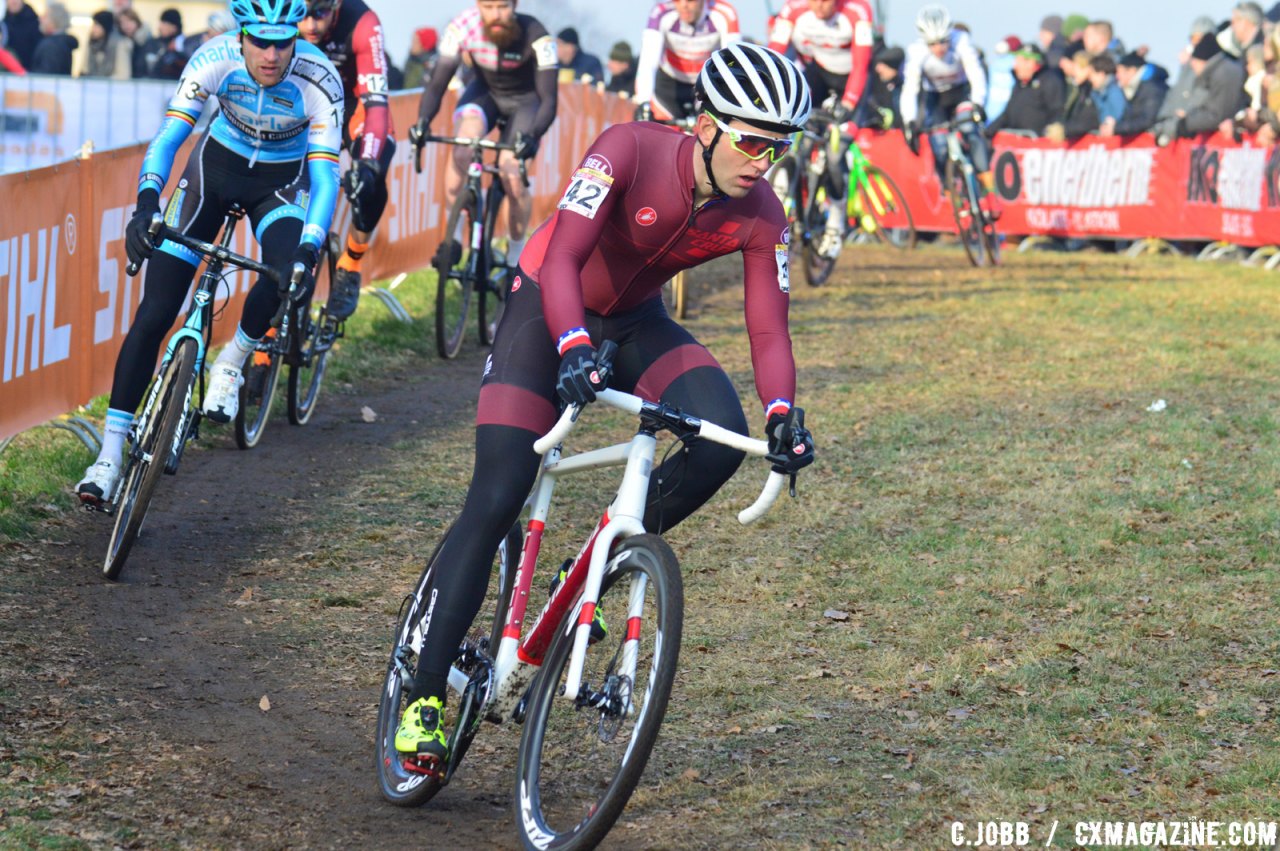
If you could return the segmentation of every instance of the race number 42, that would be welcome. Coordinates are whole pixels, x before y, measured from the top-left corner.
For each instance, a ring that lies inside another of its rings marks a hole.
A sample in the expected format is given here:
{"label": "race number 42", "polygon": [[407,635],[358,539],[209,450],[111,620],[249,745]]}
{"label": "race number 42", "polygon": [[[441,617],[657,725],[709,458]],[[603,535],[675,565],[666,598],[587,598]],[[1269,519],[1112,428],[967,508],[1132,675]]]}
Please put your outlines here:
{"label": "race number 42", "polygon": [[597,212],[611,188],[612,178],[597,171],[580,168],[574,174],[564,194],[556,208],[577,213],[590,219],[594,219]]}

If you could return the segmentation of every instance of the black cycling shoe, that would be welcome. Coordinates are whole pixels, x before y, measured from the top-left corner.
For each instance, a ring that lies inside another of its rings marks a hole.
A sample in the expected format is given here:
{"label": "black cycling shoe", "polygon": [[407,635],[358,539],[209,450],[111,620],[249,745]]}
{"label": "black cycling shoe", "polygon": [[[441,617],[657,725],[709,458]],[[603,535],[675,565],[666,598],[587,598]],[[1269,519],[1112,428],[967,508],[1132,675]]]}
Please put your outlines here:
{"label": "black cycling shoe", "polygon": [[360,294],[361,280],[359,272],[338,268],[334,275],[326,308],[329,315],[339,321],[345,320],[355,312]]}

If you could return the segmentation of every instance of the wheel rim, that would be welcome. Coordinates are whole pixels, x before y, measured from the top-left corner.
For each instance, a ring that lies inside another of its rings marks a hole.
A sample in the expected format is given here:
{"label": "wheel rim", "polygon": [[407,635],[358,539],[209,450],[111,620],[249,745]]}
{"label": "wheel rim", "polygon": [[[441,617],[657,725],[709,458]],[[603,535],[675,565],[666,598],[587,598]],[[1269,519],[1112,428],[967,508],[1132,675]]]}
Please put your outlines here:
{"label": "wheel rim", "polygon": [[239,390],[240,404],[236,419],[236,440],[241,449],[254,448],[260,440],[270,415],[278,381],[281,358],[273,337],[263,350],[255,351],[243,372],[244,380]]}
{"label": "wheel rim", "polygon": [[325,326],[329,321],[322,307],[314,306],[306,313],[299,316],[305,320],[298,327],[305,327],[306,333],[301,336],[290,368],[288,382],[288,410],[290,422],[295,425],[304,425],[309,421],[318,397],[327,365],[327,358],[332,340],[323,338],[332,336],[333,331]]}
{"label": "wheel rim", "polygon": [[438,252],[435,265],[437,272],[436,324],[438,353],[445,358],[456,357],[461,345],[474,283],[474,275],[477,258],[471,248],[471,233],[474,220],[474,208],[464,204],[451,213],[450,222],[444,242]]}

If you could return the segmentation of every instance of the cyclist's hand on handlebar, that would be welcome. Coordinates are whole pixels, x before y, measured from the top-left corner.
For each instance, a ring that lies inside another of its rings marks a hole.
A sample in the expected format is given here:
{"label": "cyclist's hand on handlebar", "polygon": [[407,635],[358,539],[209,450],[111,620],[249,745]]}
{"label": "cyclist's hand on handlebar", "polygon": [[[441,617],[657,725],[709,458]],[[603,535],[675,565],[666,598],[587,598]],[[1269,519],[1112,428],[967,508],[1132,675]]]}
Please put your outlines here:
{"label": "cyclist's hand on handlebar", "polygon": [[594,346],[587,344],[572,346],[563,356],[559,368],[556,390],[559,396],[567,403],[581,407],[595,400],[597,391],[605,386],[597,364],[597,352]]}
{"label": "cyclist's hand on handlebar", "polygon": [[343,189],[348,199],[353,206],[359,207],[370,202],[377,185],[379,172],[377,160],[369,158],[360,158],[354,162],[343,178]]}
{"label": "cyclist's hand on handlebar", "polygon": [[532,159],[537,153],[539,146],[539,138],[533,135],[525,133],[522,131],[516,133],[512,143],[515,150],[515,156],[519,159],[525,160]]}
{"label": "cyclist's hand on handlebar", "polygon": [[280,268],[279,292],[282,298],[289,293],[294,265],[300,263],[307,270],[299,284],[298,293],[304,293],[310,290],[314,283],[314,268],[318,260],[319,254],[318,248],[309,242],[303,242],[296,248],[287,264]]}
{"label": "cyclist's hand on handlebar", "polygon": [[126,251],[129,262],[136,267],[149,258],[157,247],[153,241],[150,232],[153,216],[160,212],[158,193],[153,190],[144,190],[139,193],[134,213],[126,227]]}
{"label": "cyclist's hand on handlebar", "polygon": [[408,128],[408,139],[412,147],[415,167],[415,172],[420,174],[422,167],[422,150],[425,144],[425,138],[427,134],[427,126],[424,121],[420,120]]}
{"label": "cyclist's hand on handlebar", "polygon": [[839,101],[833,107],[831,111],[833,120],[837,124],[844,124],[852,118],[855,108],[847,104],[843,101]]}
{"label": "cyclist's hand on handlebar", "polygon": [[766,427],[769,449],[767,460],[771,461],[775,472],[793,475],[814,461],[814,446],[811,434],[804,426],[804,411],[799,408],[793,408],[785,414],[775,414],[770,417]]}
{"label": "cyclist's hand on handlebar", "polygon": [[908,147],[912,153],[918,156],[920,140],[919,138],[920,130],[919,124],[915,122],[911,122],[904,125],[903,129],[904,139]]}

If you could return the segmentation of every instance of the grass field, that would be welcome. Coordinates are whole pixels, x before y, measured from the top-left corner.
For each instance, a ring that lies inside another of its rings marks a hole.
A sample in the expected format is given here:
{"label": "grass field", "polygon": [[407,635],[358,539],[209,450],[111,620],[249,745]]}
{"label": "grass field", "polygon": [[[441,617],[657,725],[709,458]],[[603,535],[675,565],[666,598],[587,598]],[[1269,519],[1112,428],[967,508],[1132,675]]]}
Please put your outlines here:
{"label": "grass field", "polygon": [[[759,525],[743,531],[732,516],[759,488],[765,470],[748,466],[710,506],[668,536],[684,567],[687,611],[680,677],[651,769],[613,835],[649,847],[950,848],[952,821],[1027,821],[1033,845],[1071,846],[1074,822],[1090,820],[1280,820],[1280,629],[1277,625],[1280,464],[1277,376],[1280,279],[1263,271],[1165,258],[1127,259],[1111,255],[1012,254],[999,271],[973,271],[955,249],[925,248],[909,253],[859,248],[848,251],[830,286],[793,292],[792,324],[802,403],[818,446],[818,463],[801,478],[799,501],[785,500]],[[306,580],[262,589],[291,608],[285,639],[317,642],[317,666],[342,670],[373,692],[382,672],[345,644],[318,641],[338,624],[374,655],[433,538],[458,508],[470,471],[470,425],[462,423],[441,439],[403,444],[396,463],[372,469],[314,510],[310,533],[327,538],[307,564]],[[71,510],[66,487],[86,461],[67,437],[41,429],[0,455],[0,531],[38,538],[44,514]],[[430,340],[364,306],[332,376],[335,390],[375,379],[380,363],[431,365]],[[750,411],[756,411],[738,287],[696,289],[692,329],[730,371]],[[584,421],[574,442],[620,437],[615,416]],[[565,489],[584,516],[595,516],[604,488]],[[543,547],[550,560],[586,529],[570,529]],[[491,758],[508,758],[501,731]]]}

